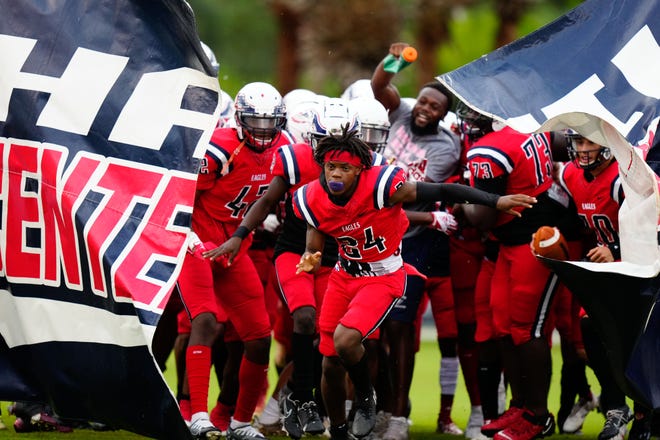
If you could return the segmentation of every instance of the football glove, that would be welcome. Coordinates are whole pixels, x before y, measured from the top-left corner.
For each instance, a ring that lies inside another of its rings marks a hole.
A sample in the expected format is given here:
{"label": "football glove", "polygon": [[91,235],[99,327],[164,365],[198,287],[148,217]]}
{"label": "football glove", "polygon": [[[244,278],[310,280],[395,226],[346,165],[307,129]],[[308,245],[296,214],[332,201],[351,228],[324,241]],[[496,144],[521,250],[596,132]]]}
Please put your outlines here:
{"label": "football glove", "polygon": [[454,216],[448,212],[442,211],[432,211],[433,221],[429,227],[443,232],[449,235],[452,231],[453,232],[457,230],[458,224]]}

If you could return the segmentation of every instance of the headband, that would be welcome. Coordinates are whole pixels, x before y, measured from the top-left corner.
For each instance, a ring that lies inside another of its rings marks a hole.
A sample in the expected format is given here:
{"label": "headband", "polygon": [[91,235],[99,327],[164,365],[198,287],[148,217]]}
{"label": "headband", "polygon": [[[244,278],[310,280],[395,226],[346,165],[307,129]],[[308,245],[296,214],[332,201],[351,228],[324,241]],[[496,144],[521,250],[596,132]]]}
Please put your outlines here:
{"label": "headband", "polygon": [[361,161],[359,157],[353,154],[346,151],[333,150],[327,152],[324,156],[323,163],[331,161],[347,163],[356,167],[361,168],[365,168]]}

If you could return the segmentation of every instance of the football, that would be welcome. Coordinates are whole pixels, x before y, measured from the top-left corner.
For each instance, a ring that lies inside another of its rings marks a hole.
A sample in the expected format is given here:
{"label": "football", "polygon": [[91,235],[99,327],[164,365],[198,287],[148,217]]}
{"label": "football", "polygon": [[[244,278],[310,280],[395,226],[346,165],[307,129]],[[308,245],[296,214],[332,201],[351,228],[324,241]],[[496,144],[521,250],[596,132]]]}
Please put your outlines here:
{"label": "football", "polygon": [[547,258],[559,260],[567,260],[569,255],[567,242],[557,227],[546,226],[542,226],[533,234],[531,246],[534,254],[540,256]]}

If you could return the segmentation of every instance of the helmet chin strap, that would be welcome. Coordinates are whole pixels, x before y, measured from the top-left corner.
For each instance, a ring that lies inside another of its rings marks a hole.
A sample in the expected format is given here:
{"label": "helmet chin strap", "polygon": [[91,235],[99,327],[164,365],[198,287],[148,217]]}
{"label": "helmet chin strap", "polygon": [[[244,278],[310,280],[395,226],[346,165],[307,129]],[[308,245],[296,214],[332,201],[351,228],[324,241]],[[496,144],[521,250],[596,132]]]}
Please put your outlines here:
{"label": "helmet chin strap", "polygon": [[221,171],[221,175],[222,175],[226,174],[230,165],[233,161],[236,155],[239,154],[244,145],[245,145],[246,141],[244,138],[241,142],[232,153],[230,157],[227,162],[223,165],[223,167]]}

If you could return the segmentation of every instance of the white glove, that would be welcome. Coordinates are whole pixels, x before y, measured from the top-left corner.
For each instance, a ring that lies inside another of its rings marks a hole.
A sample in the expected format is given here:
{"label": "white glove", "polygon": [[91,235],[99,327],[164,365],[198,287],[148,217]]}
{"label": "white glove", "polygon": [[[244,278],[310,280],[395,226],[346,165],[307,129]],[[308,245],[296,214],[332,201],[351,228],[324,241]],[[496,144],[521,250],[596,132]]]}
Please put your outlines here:
{"label": "white glove", "polygon": [[193,231],[191,230],[188,234],[188,250],[191,254],[195,254],[195,249],[201,245],[203,245],[200,239],[197,234]]}
{"label": "white glove", "polygon": [[458,224],[454,216],[448,212],[442,211],[432,211],[433,221],[429,227],[430,227],[443,232],[449,235],[452,232],[457,230]]}
{"label": "white glove", "polygon": [[208,250],[202,242],[194,231],[190,231],[188,235],[188,247],[187,251],[196,258],[203,259],[202,253]]}
{"label": "white glove", "polygon": [[268,214],[268,215],[265,220],[264,219],[263,226],[264,230],[268,231],[269,232],[274,233],[280,225],[280,222],[276,214]]}

